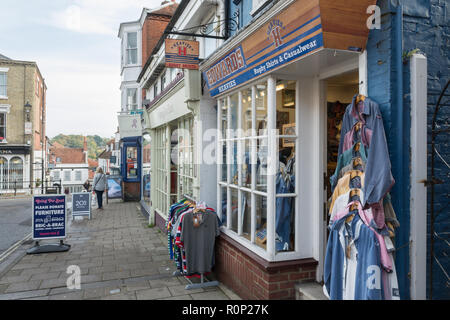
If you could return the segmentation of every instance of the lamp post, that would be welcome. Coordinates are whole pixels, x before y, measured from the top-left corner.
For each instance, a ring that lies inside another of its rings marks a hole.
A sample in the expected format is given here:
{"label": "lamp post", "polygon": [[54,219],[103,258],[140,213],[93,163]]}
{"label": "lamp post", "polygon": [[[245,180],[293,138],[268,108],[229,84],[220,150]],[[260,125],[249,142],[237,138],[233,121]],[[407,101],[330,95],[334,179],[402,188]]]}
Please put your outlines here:
{"label": "lamp post", "polygon": [[[28,146],[28,141],[32,142],[31,141],[28,136],[32,134],[32,128],[31,115],[32,105],[31,105],[28,100],[24,106],[24,144]],[[34,167],[32,164],[34,160],[33,157],[32,152],[30,152],[30,181],[31,179],[32,181],[32,172],[34,172]],[[32,195],[33,193],[33,182],[31,181],[30,183],[30,191]]]}

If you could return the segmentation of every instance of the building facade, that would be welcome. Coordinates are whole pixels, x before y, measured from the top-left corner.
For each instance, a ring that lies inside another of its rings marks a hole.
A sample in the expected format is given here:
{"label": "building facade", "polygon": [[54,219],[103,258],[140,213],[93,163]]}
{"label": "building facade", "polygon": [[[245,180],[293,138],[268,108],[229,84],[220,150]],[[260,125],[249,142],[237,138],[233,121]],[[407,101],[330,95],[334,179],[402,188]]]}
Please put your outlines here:
{"label": "building facade", "polygon": [[[436,183],[427,171],[427,153],[436,151],[444,161],[438,164],[438,172],[446,172],[448,150],[445,138],[435,151],[427,143],[435,105],[444,92],[449,79],[448,26],[445,21],[448,5],[438,1],[362,1],[294,0],[278,1],[226,0],[222,1],[181,1],[159,42],[137,78],[148,102],[143,115],[143,134],[151,134],[151,178],[150,221],[164,230],[170,205],[186,196],[204,202],[215,209],[222,223],[221,234],[216,242],[215,273],[218,279],[246,299],[293,299],[304,281],[325,285],[324,290],[332,299],[341,298],[340,293],[330,292],[329,281],[338,270],[329,257],[333,252],[333,219],[344,211],[334,212],[336,197],[346,195],[335,184],[349,179],[356,184],[349,188],[365,191],[352,193],[358,200],[340,202],[344,209],[358,210],[357,220],[353,214],[345,225],[354,226],[370,213],[382,225],[376,234],[384,236],[376,241],[387,252],[373,273],[371,289],[379,290],[377,297],[385,299],[427,299],[433,287],[433,298],[447,298],[449,261],[445,254],[445,229],[448,225],[444,187],[434,200],[442,212],[433,234],[427,227],[432,223],[427,215],[427,185]],[[182,39],[200,42],[200,71],[165,68],[164,38]],[[349,174],[342,173],[343,148],[351,148],[351,166]],[[448,131],[445,123],[448,112],[443,110],[439,117],[442,132]],[[360,143],[345,139],[361,131]],[[354,255],[352,242],[344,255],[351,259]],[[435,253],[430,257],[430,239],[434,239]],[[215,26],[205,34],[205,26]],[[352,126],[351,117],[360,119]]]}
{"label": "building facade", "polygon": [[46,92],[47,88],[43,77],[36,63],[32,62],[15,60],[0,55],[0,180],[0,192],[10,192],[14,189],[24,192],[40,192],[43,180],[45,180],[47,168],[46,153],[47,140],[46,133]]}
{"label": "building facade", "polygon": [[69,193],[80,192],[84,190],[83,184],[90,179],[90,166],[94,164],[89,163],[86,138],[84,138],[84,144],[83,148],[66,148],[57,143],[56,143],[50,147],[50,161],[52,169],[50,169],[50,175],[53,185],[60,185],[63,193],[67,189]]}

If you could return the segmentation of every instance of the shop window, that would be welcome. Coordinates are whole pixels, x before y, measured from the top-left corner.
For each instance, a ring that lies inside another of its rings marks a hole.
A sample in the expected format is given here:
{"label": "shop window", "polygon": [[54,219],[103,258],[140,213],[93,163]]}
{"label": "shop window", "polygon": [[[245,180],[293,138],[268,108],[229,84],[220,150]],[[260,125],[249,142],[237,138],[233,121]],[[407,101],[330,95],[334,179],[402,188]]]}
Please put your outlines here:
{"label": "shop window", "polygon": [[137,47],[137,32],[129,32],[131,33],[127,33],[127,46],[126,50],[127,54],[127,64],[137,64],[137,56],[138,52]]}
{"label": "shop window", "polygon": [[23,160],[18,157],[14,157],[10,159],[9,166],[9,175],[10,189],[11,189],[18,185],[23,184]]}
{"label": "shop window", "polygon": [[[219,176],[218,211],[226,228],[238,237],[245,238],[250,247],[258,247],[269,253],[266,257],[273,258],[273,254],[282,254],[289,251],[295,251],[295,224],[297,220],[295,214],[296,198],[295,153],[297,142],[295,97],[296,95],[296,81],[280,81],[274,82],[271,78],[272,84],[270,93],[267,81],[261,82],[219,100],[218,116],[222,134],[227,127],[227,135],[219,140],[218,145],[224,148],[226,166],[219,164],[218,169]],[[270,203],[271,213],[274,223],[269,223],[268,210]],[[270,232],[273,241],[269,246],[267,237]],[[272,95],[274,103],[269,105],[268,94]],[[223,175],[226,168],[228,175]]]}
{"label": "shop window", "polygon": [[0,190],[8,189],[8,160],[4,157],[0,157]]}
{"label": "shop window", "polygon": [[179,120],[177,134],[178,142],[177,147],[178,157],[178,170],[179,192],[180,196],[187,195],[194,198],[194,180],[196,176],[196,167],[194,157],[194,137],[193,132],[194,124],[194,120],[192,116],[188,116]]}
{"label": "shop window", "polygon": [[152,195],[152,207],[157,210],[159,214],[165,216],[168,211],[169,193],[168,186],[168,182],[170,159],[167,158],[170,145],[168,145],[168,126],[164,126],[154,130],[154,133],[152,137],[152,142],[154,150],[152,161]]}
{"label": "shop window", "polygon": [[0,113],[0,143],[5,142],[6,142],[6,113]]}
{"label": "shop window", "polygon": [[126,160],[127,164],[126,171],[127,179],[134,179],[138,178],[138,168],[137,151],[137,147],[127,147],[126,150]]}

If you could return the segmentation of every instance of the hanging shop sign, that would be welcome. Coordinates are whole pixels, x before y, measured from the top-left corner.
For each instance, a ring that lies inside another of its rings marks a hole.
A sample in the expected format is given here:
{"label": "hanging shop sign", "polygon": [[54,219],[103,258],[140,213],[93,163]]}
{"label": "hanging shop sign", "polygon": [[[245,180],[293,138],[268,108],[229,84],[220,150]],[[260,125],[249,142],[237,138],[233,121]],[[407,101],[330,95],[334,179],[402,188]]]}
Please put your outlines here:
{"label": "hanging shop sign", "polygon": [[91,193],[89,192],[83,192],[79,193],[72,193],[72,219],[76,216],[88,216],[90,220],[91,218]]}
{"label": "hanging shop sign", "polygon": [[142,130],[141,119],[140,115],[130,115],[126,114],[128,115],[119,115],[118,117],[119,129],[120,136],[121,138],[130,137],[141,136],[142,134]]}
{"label": "hanging shop sign", "polygon": [[243,41],[214,62],[203,73],[212,97],[228,91],[249,81],[263,76],[279,68],[325,48],[353,51],[361,52],[365,47],[369,31],[367,24],[368,17],[367,8],[375,4],[377,0],[354,0],[346,1],[318,0],[299,0],[294,2],[247,37]]}
{"label": "hanging shop sign", "polygon": [[199,58],[199,42],[197,41],[176,39],[165,39],[165,63],[167,68],[171,68],[190,69],[198,70]]}
{"label": "hanging shop sign", "polygon": [[32,214],[32,234],[33,240],[58,239],[62,239],[66,237],[66,195],[40,195],[38,196],[33,196]]}

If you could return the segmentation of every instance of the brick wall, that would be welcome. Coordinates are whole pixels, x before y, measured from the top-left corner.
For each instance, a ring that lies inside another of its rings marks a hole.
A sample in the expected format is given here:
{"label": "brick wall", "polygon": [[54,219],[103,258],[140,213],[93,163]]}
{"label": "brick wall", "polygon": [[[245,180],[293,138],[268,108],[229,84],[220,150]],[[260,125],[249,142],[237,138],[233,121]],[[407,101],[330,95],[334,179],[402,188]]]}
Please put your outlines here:
{"label": "brick wall", "polygon": [[[414,49],[418,49],[427,56],[428,76],[427,86],[428,92],[427,96],[428,130],[428,178],[431,179],[431,132],[432,120],[436,104],[440,94],[450,77],[450,28],[448,21],[450,14],[450,5],[448,1],[436,0],[416,0],[404,2],[404,10],[403,25],[404,51],[407,52]],[[435,159],[435,178],[443,180],[444,184],[435,185],[435,199],[434,203],[435,213],[440,212],[434,224],[435,232],[447,239],[446,234],[450,227],[449,193],[450,187],[450,170],[436,154]],[[450,291],[447,285],[447,278],[442,269],[434,262],[433,267],[433,299],[450,299]],[[450,260],[447,255],[448,245],[443,240],[435,240],[434,253],[446,272],[450,272]],[[438,136],[436,142],[436,149],[448,164],[450,160],[450,133],[443,133]],[[442,108],[438,115],[437,122],[441,129],[448,128],[450,115],[449,100],[450,90],[447,89],[446,96],[441,102],[447,101],[447,106]],[[405,102],[409,104],[409,83],[405,87]],[[430,214],[430,206],[431,188],[428,188],[428,215]],[[408,59],[405,63],[405,67],[409,73],[410,64]],[[427,279],[427,296],[429,292],[429,279]],[[430,221],[428,216],[428,241]],[[428,253],[431,248],[428,242]],[[427,273],[429,266],[427,261]]]}
{"label": "brick wall", "polygon": [[262,259],[227,236],[223,234],[216,240],[215,257],[215,263],[214,272],[218,280],[230,288],[243,299],[247,299],[268,300],[295,299],[295,293],[294,288],[295,284],[301,280],[315,279],[315,275],[317,263],[314,259],[304,259],[291,261],[270,263]]}
{"label": "brick wall", "polygon": [[154,15],[149,15],[146,19],[143,26],[142,31],[142,65],[144,66],[149,56],[162,35],[166,27],[170,20],[170,16]]}

